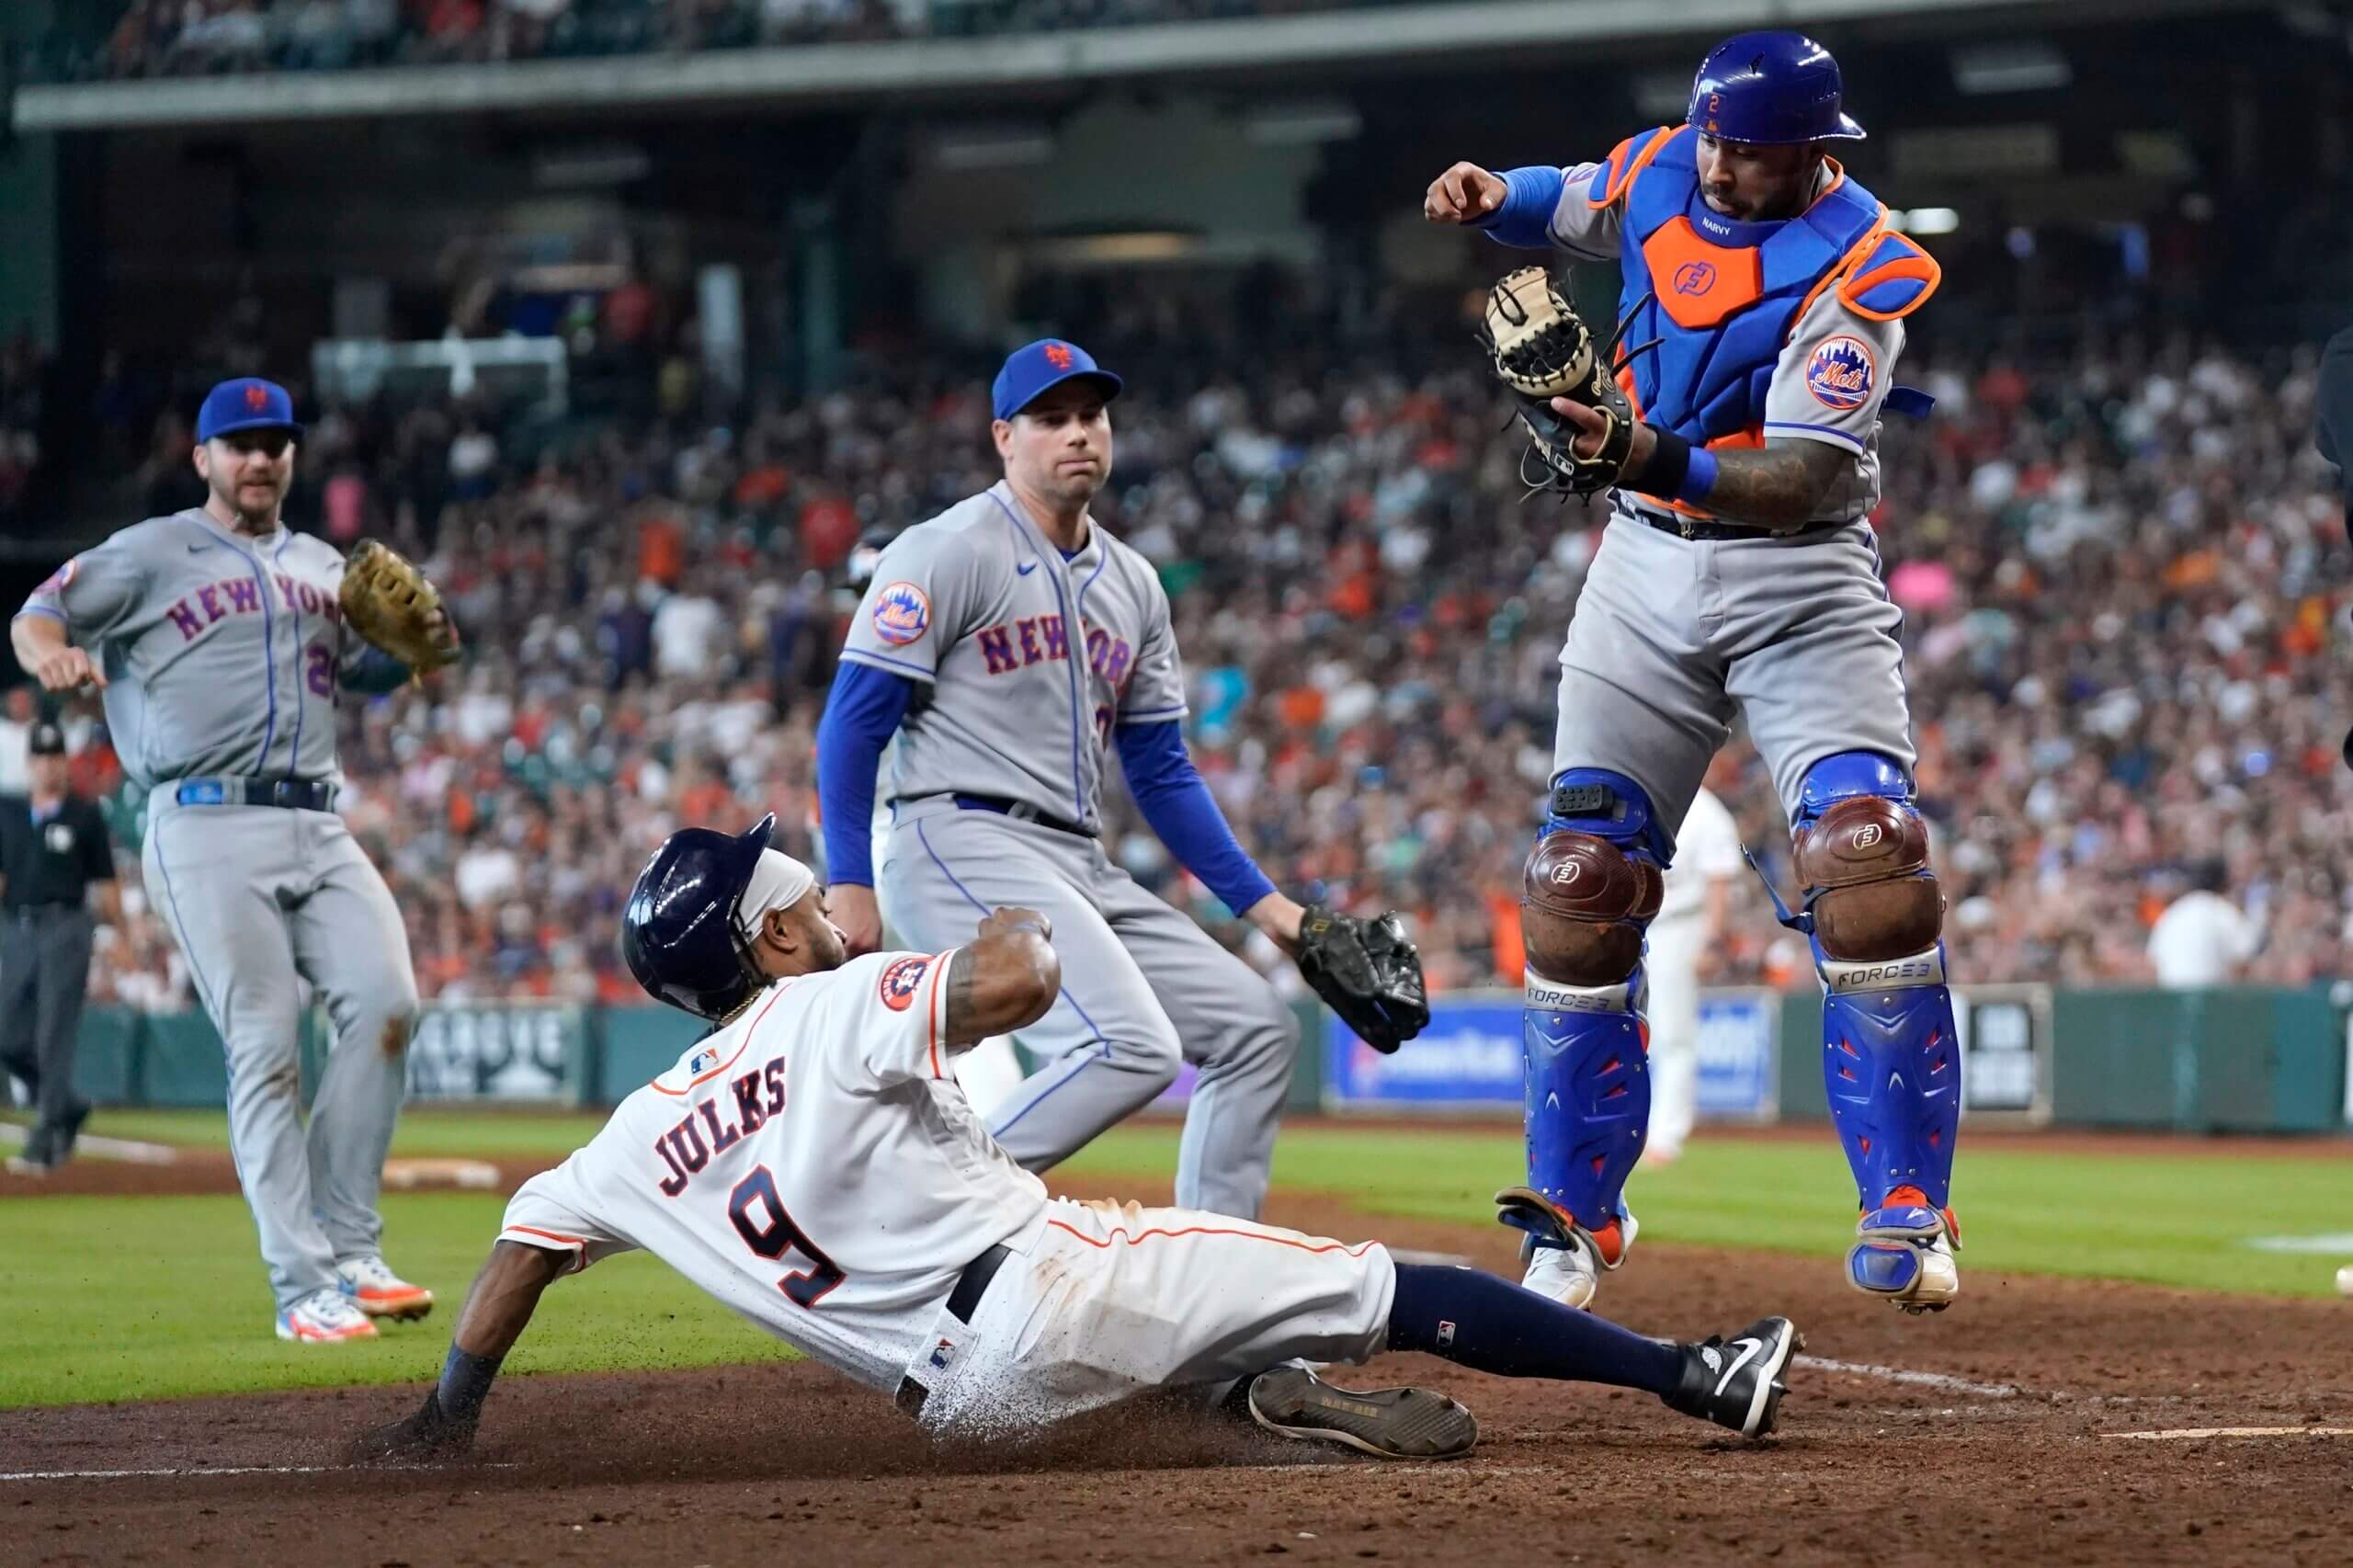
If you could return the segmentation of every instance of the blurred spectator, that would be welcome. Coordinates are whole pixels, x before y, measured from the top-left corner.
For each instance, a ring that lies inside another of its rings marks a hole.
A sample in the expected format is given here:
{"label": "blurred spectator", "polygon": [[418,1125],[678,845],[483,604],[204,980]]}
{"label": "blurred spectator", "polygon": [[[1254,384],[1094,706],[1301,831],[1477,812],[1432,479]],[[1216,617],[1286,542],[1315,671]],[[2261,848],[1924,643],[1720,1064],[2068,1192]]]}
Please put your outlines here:
{"label": "blurred spectator", "polygon": [[2201,862],[2193,873],[2191,887],[2170,903],[2155,922],[2148,938],[2148,952],[2159,985],[2171,989],[2192,989],[2231,983],[2261,947],[2262,928],[2220,892],[2225,882],[2224,868],[2218,859]]}
{"label": "blurred spectator", "polygon": [[11,687],[0,706],[0,795],[19,795],[28,793],[28,749],[30,732],[36,717],[38,700],[36,688],[28,683]]}

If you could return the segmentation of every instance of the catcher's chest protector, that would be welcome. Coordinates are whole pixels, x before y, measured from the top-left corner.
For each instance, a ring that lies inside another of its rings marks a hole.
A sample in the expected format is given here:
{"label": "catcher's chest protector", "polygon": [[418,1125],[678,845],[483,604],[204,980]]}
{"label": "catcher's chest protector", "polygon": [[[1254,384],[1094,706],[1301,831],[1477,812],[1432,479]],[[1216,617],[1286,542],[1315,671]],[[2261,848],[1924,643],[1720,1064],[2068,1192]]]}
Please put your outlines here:
{"label": "catcher's chest protector", "polygon": [[[1910,242],[1878,230],[1882,208],[1871,194],[1841,173],[1807,211],[1791,220],[1744,223],[1714,213],[1700,195],[1696,167],[1698,132],[1685,126],[1632,138],[1614,151],[1592,199],[1597,206],[1623,198],[1621,316],[1643,301],[1623,337],[1630,344],[1662,339],[1657,350],[1640,356],[1620,378],[1641,417],[1702,444],[1727,437],[1748,437],[1726,444],[1760,445],[1767,393],[1779,355],[1803,312],[1827,279],[1851,267],[1876,270],[1887,247],[1909,247]],[[1926,300],[1930,288],[1922,286],[1883,316],[1904,314]]]}

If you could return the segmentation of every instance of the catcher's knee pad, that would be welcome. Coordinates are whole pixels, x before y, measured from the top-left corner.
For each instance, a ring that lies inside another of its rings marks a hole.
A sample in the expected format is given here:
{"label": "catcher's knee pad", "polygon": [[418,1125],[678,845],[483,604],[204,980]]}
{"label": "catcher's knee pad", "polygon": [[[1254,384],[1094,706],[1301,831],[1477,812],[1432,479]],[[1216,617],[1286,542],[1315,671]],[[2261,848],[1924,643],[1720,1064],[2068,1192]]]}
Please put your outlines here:
{"label": "catcher's knee pad", "polygon": [[1580,768],[1561,776],[1547,823],[1527,865],[1522,914],[1527,968],[1523,1026],[1528,1187],[1503,1199],[1503,1221],[1545,1239],[1563,1239],[1570,1225],[1594,1235],[1605,1263],[1618,1259],[1622,1187],[1643,1149],[1650,1106],[1641,973],[1643,930],[1659,908],[1666,846],[1642,788],[1620,775]]}
{"label": "catcher's knee pad", "polygon": [[1940,941],[1941,897],[1927,864],[1926,831],[1904,770],[1877,753],[1846,753],[1819,762],[1806,776],[1794,835],[1824,995],[1824,1074],[1831,1109],[1866,1211],[1915,1201],[1940,1210],[1947,1203],[1959,1111],[1960,1070],[1953,1014]]}

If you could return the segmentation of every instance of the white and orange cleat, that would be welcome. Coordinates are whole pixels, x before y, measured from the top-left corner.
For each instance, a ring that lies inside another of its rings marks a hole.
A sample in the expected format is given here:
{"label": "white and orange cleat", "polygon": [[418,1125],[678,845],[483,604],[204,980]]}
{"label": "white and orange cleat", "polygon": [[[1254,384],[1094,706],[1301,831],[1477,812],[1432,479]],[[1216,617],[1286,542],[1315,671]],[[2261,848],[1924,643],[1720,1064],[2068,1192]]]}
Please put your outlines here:
{"label": "white and orange cleat", "polygon": [[288,1305],[277,1314],[275,1328],[278,1339],[305,1343],[331,1343],[378,1337],[374,1324],[335,1287],[323,1287]]}
{"label": "white and orange cleat", "polygon": [[406,1281],[395,1275],[380,1256],[368,1256],[337,1264],[337,1273],[342,1298],[369,1318],[386,1317],[404,1321],[424,1318],[431,1310],[435,1300],[430,1290]]}

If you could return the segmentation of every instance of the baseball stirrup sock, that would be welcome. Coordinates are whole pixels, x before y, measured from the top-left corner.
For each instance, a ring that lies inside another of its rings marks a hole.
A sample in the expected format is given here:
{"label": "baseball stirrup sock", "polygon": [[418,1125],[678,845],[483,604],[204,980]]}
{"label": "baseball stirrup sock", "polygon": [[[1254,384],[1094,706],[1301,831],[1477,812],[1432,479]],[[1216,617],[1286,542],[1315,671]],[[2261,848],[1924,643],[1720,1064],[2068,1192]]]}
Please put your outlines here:
{"label": "baseball stirrup sock", "polygon": [[1447,1266],[1398,1264],[1389,1329],[1390,1348],[1433,1354],[1477,1370],[1504,1376],[1583,1381],[1631,1388],[1665,1395],[1677,1387],[1683,1365],[1680,1350],[1480,1270]]}
{"label": "baseball stirrup sock", "polygon": [[471,1422],[476,1419],[503,1360],[503,1356],[473,1356],[451,1344],[438,1388],[438,1401],[443,1413],[456,1421]]}

